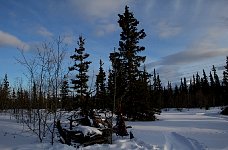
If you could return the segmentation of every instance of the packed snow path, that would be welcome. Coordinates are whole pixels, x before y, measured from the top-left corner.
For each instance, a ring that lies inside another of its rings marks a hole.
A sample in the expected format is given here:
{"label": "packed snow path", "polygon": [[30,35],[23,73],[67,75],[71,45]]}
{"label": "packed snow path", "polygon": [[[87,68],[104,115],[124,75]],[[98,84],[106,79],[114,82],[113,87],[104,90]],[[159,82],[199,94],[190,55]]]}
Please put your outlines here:
{"label": "packed snow path", "polygon": [[151,122],[130,122],[130,125],[133,126],[135,137],[140,137],[140,139],[146,143],[150,143],[152,145],[157,145],[161,148],[163,148],[166,150],[176,150],[180,149],[181,144],[185,150],[189,147],[188,149],[202,150],[203,149],[215,149],[228,150],[228,117],[220,115],[219,112],[222,111],[218,108],[209,110],[193,109],[189,109],[191,110],[184,109],[180,112],[173,109],[169,111],[163,111],[159,117],[159,121]]}
{"label": "packed snow path", "polygon": [[[95,149],[105,150],[109,149],[114,150],[118,149],[151,150],[206,150],[228,150],[228,117],[219,115],[220,109],[216,108],[211,110],[191,109],[189,110],[185,109],[181,112],[172,109],[168,111],[163,111],[158,117],[159,120],[154,122],[126,122],[127,125],[130,125],[134,128],[130,129],[134,134],[136,138],[131,140],[129,138],[113,137],[114,141],[111,145],[106,144],[100,145],[95,145],[84,147],[79,149]],[[46,139],[44,143],[40,144],[37,138],[28,131],[25,126],[23,128],[22,124],[17,123],[16,121],[10,118],[9,114],[0,113],[0,150],[27,150],[31,149],[36,150],[72,150],[76,148],[65,145],[57,143],[51,147],[50,140]]]}
{"label": "packed snow path", "polygon": [[166,142],[164,148],[164,150],[182,150],[180,149],[187,150],[205,150],[206,148],[197,141],[192,139],[190,139],[178,134],[175,132],[171,132],[170,134],[166,134],[165,136]]}

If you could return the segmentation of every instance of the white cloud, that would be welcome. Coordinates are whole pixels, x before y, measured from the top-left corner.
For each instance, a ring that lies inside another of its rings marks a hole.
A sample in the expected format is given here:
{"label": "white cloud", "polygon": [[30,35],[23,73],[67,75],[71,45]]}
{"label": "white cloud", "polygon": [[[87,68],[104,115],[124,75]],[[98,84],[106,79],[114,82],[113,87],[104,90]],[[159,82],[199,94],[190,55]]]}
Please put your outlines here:
{"label": "white cloud", "polygon": [[109,24],[106,24],[98,25],[96,31],[96,35],[99,36],[105,36],[103,35],[108,34],[114,32],[118,29],[117,24],[107,23]]}
{"label": "white cloud", "polygon": [[206,29],[202,35],[196,38],[187,48],[182,50],[182,51],[169,55],[165,56],[158,61],[150,63],[149,62],[150,66],[161,65],[184,65],[198,61],[199,62],[201,61],[210,59],[221,56],[226,56],[228,53],[228,47],[227,43],[228,43],[227,39],[228,35],[228,29],[225,27],[220,26],[216,26],[214,27],[210,27]]}
{"label": "white cloud", "polygon": [[71,32],[71,34],[67,34],[63,36],[63,42],[66,44],[72,44],[74,40],[74,36],[72,34]]}
{"label": "white cloud", "polygon": [[71,0],[71,4],[74,9],[74,14],[75,14],[88,22],[93,26],[94,26],[94,31],[93,31],[96,35],[97,36],[105,36],[105,35],[113,32],[116,31],[116,26],[114,23],[118,22],[117,21],[118,14],[123,12],[124,10],[125,5],[130,4],[130,0],[121,1],[123,0],[80,0],[74,1],[76,0]]}
{"label": "white cloud", "polygon": [[163,38],[167,38],[175,36],[181,32],[181,27],[179,26],[174,25],[170,24],[169,23],[165,21],[162,21],[158,23],[157,28],[157,32],[159,37]]}
{"label": "white cloud", "polygon": [[174,10],[177,11],[180,9],[181,5],[181,0],[176,0],[174,3]]}
{"label": "white cloud", "polygon": [[98,19],[104,18],[108,18],[114,14],[116,15],[117,11],[118,13],[121,8],[122,10],[121,6],[123,6],[127,4],[128,3],[127,1],[117,0],[81,0],[76,0],[78,1],[72,0],[71,3],[74,8],[75,6],[75,10],[78,14],[79,13],[85,17],[89,17],[89,19],[95,19],[100,18]]}
{"label": "white cloud", "polygon": [[[194,68],[189,68],[187,66],[191,66],[194,65],[194,66],[199,66],[195,68],[195,71],[197,69],[201,71],[203,68],[199,69],[201,64],[203,64],[206,62],[207,66],[212,66],[213,65],[213,61],[211,61],[217,59],[218,58],[224,57],[228,55],[228,44],[227,38],[228,37],[228,29],[225,26],[214,26],[214,27],[209,27],[204,30],[202,30],[202,33],[200,34],[200,36],[196,37],[195,38],[193,42],[183,50],[170,55],[165,56],[156,61],[153,61],[152,62],[147,64],[147,67],[148,69],[158,68],[158,70],[161,73],[161,76],[163,78],[163,80],[175,80],[178,81],[180,77],[182,76],[180,72],[184,72],[185,77],[190,75],[191,76],[193,73],[196,73],[192,71],[189,72],[189,74],[188,73],[186,73],[186,70],[188,70],[188,71],[192,69],[194,70]],[[183,71],[183,68],[186,68],[186,70],[185,71]],[[174,72],[171,71],[170,70],[174,70]],[[175,71],[177,74],[174,73]],[[221,60],[221,61],[224,61],[224,60]]]}
{"label": "white cloud", "polygon": [[38,34],[44,37],[48,37],[48,38],[53,36],[53,34],[44,27],[42,27],[42,26],[38,28],[37,31]]}
{"label": "white cloud", "polygon": [[19,39],[15,36],[8,33],[4,32],[0,30],[0,47],[10,46],[13,47],[20,48],[24,50],[28,50],[29,49],[29,45]]}

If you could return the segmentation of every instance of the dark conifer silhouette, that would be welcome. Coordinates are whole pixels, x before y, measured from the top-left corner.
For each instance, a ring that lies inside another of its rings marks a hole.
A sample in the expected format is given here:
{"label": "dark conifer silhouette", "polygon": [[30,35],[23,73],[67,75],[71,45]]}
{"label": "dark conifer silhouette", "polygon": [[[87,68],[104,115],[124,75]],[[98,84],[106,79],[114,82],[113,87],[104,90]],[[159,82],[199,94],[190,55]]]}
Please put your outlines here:
{"label": "dark conifer silhouette", "polygon": [[215,96],[216,101],[215,99],[215,105],[218,106],[221,102],[221,88],[220,81],[218,76],[217,71],[214,65],[213,64],[212,69],[214,80],[214,91],[213,89]]}
{"label": "dark conifer silhouette", "polygon": [[120,37],[119,46],[118,50],[110,54],[110,59],[112,63],[113,68],[112,73],[114,77],[114,83],[116,98],[116,105],[130,118],[136,119],[139,112],[136,108],[137,105],[144,103],[144,106],[140,106],[145,108],[147,98],[143,99],[138,98],[141,93],[139,93],[140,89],[139,83],[141,85],[142,80],[140,80],[141,72],[139,68],[145,60],[147,58],[144,56],[140,56],[139,53],[145,50],[145,47],[139,45],[139,41],[145,38],[146,34],[145,35],[144,29],[138,30],[139,21],[135,18],[133,13],[129,11],[129,7],[126,5],[124,14],[118,14],[119,18],[118,23],[121,29]]}
{"label": "dark conifer silhouette", "polygon": [[103,68],[104,63],[103,63],[101,59],[100,58],[100,63],[99,70],[98,74],[96,76],[96,80],[95,84],[96,88],[96,94],[95,98],[96,102],[96,106],[97,108],[104,109],[108,107],[108,106],[107,102],[108,103],[106,99],[107,95],[106,97],[106,87],[105,83],[106,79],[106,75]]}
{"label": "dark conifer silhouette", "polygon": [[89,76],[87,75],[89,67],[90,61],[86,61],[86,60],[89,56],[89,54],[87,53],[85,53],[85,47],[84,49],[85,39],[81,36],[79,36],[79,40],[77,43],[79,47],[77,48],[75,48],[75,54],[69,57],[74,60],[74,65],[71,67],[69,67],[69,71],[77,71],[77,72],[74,79],[71,80],[73,85],[75,86],[71,87],[75,90],[77,99],[78,99],[81,107],[86,107],[87,104],[85,104],[88,100],[88,86],[87,84]]}
{"label": "dark conifer silhouette", "polygon": [[228,55],[226,58],[226,63],[225,67],[224,65],[225,69],[223,72],[223,82],[222,80],[223,86],[223,103],[224,105],[228,105]]}
{"label": "dark conifer silhouette", "polygon": [[8,109],[10,106],[10,90],[8,78],[7,74],[5,74],[4,78],[2,83],[0,83],[0,110]]}
{"label": "dark conifer silhouette", "polygon": [[223,72],[223,86],[228,87],[228,55],[226,58],[226,65],[224,66],[225,70]]}
{"label": "dark conifer silhouette", "polygon": [[203,97],[203,101],[202,99],[204,107],[207,109],[209,108],[209,102],[208,104],[209,100],[208,102],[209,96],[209,92],[208,94],[209,88],[209,84],[207,76],[204,70],[203,68],[203,75],[201,83],[202,87],[202,92],[204,96]]}
{"label": "dark conifer silhouette", "polygon": [[68,98],[69,94],[68,96],[69,92],[69,85],[68,80],[66,76],[64,76],[64,79],[63,79],[60,92],[62,93],[60,94],[61,96],[62,109],[70,109],[71,105],[70,107],[71,104]]}

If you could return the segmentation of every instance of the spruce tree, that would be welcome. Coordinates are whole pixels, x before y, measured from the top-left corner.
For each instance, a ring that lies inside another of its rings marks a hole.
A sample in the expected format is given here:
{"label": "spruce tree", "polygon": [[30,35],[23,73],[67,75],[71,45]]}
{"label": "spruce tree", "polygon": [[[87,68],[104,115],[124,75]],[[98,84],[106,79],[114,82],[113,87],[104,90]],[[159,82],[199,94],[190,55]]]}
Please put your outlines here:
{"label": "spruce tree", "polygon": [[198,90],[202,89],[201,88],[201,79],[197,71],[195,82],[196,88]]}
{"label": "spruce tree", "polygon": [[162,89],[163,91],[162,85],[159,74],[157,74],[155,69],[154,69],[153,73],[153,77],[152,92],[152,97],[151,95],[153,103],[155,108],[161,108],[161,107],[163,104],[162,93]]}
{"label": "spruce tree", "polygon": [[226,64],[225,67],[224,65],[225,69],[223,72],[223,104],[227,105],[228,103],[228,55],[226,58]]}
{"label": "spruce tree", "polygon": [[13,112],[15,115],[16,111],[16,103],[17,99],[15,89],[13,88],[11,99],[12,103]]}
{"label": "spruce tree", "polygon": [[224,87],[228,87],[228,72],[225,71],[227,70],[223,71],[223,79],[222,83]]}
{"label": "spruce tree", "polygon": [[198,107],[198,101],[197,96],[198,92],[200,89],[199,90],[200,86],[199,80],[198,77],[199,79],[198,71],[196,75],[193,74],[191,88],[191,107]]}
{"label": "spruce tree", "polygon": [[[138,112],[134,109],[139,101],[136,97],[138,91],[139,91],[137,86],[140,74],[140,70],[139,68],[146,58],[145,56],[140,56],[139,53],[145,50],[145,47],[139,45],[139,41],[145,38],[146,34],[145,35],[144,29],[138,30],[139,21],[135,18],[133,13],[129,11],[129,7],[126,5],[124,14],[118,14],[119,18],[118,23],[121,29],[119,45],[118,51],[110,54],[110,59],[113,65],[114,63],[113,73],[116,79],[116,89],[117,87],[116,95],[118,100],[119,106],[130,118],[135,118]],[[142,98],[141,101],[145,101]]]}
{"label": "spruce tree", "polygon": [[137,77],[139,72],[139,68],[142,62],[144,62],[146,57],[142,56],[139,56],[138,53],[144,51],[146,47],[140,46],[138,45],[139,41],[139,40],[144,39],[146,35],[143,29],[139,31],[138,31],[137,27],[139,23],[134,17],[133,13],[129,11],[128,5],[127,7],[126,5],[124,14],[122,15],[118,14],[119,18],[118,22],[120,27],[122,31],[120,35],[119,47],[118,49],[120,54],[123,59],[123,63],[126,74],[127,82],[128,80],[129,84],[133,84]]}
{"label": "spruce tree", "polygon": [[211,70],[209,75],[210,81],[210,86],[213,87],[214,87],[215,84],[214,79],[212,75]]}
{"label": "spruce tree", "polygon": [[210,82],[210,84],[209,88],[210,90],[209,91],[210,95],[209,93],[210,97],[209,101],[211,105],[211,106],[215,106],[215,83],[214,78],[211,72],[211,70],[209,76]]}
{"label": "spruce tree", "polygon": [[77,71],[77,72],[74,79],[71,80],[73,85],[74,85],[73,88],[75,90],[77,99],[79,100],[79,103],[81,107],[85,108],[87,104],[86,103],[87,99],[88,101],[88,86],[87,84],[89,76],[87,75],[88,71],[89,65],[91,62],[85,60],[89,57],[89,53],[85,53],[85,47],[84,49],[85,39],[84,40],[82,36],[79,36],[79,41],[77,42],[78,48],[75,48],[75,54],[69,57],[74,60],[74,65],[71,67],[69,67],[69,71]]}
{"label": "spruce tree", "polygon": [[203,93],[204,91],[206,95],[207,94],[209,89],[209,84],[207,76],[203,68],[203,73],[202,84]]}
{"label": "spruce tree", "polygon": [[168,90],[168,97],[167,104],[168,102],[167,107],[168,105],[167,109],[169,107],[173,107],[171,106],[173,102],[174,97],[173,99],[173,91],[172,84],[169,80],[168,82],[167,88]]}
{"label": "spruce tree", "polygon": [[109,54],[111,55],[109,57],[112,64],[112,70],[109,70],[108,84],[109,98],[113,100],[113,112],[119,111],[123,112],[121,107],[123,98],[126,94],[127,84],[125,76],[125,74],[122,63],[122,58],[120,58],[120,54],[114,50],[114,52]]}
{"label": "spruce tree", "polygon": [[184,107],[188,107],[188,87],[186,78],[184,76],[183,87],[182,91],[183,93],[183,101],[184,99],[183,105]]}
{"label": "spruce tree", "polygon": [[194,86],[193,88],[193,83],[192,79],[190,79],[189,86],[189,91],[188,89],[189,93],[188,103],[186,104],[188,104],[188,108],[192,107],[193,103],[194,91],[193,93]]}
{"label": "spruce tree", "polygon": [[180,95],[178,86],[176,83],[174,90],[174,102],[173,106],[177,108],[180,108],[181,106],[179,100],[180,102]]}
{"label": "spruce tree", "polygon": [[213,75],[215,84],[214,88],[215,98],[215,104],[216,106],[221,105],[221,100],[220,102],[221,98],[221,87],[219,77],[218,77],[216,69],[214,65],[213,64],[212,69]]}
{"label": "spruce tree", "polygon": [[69,109],[70,105],[69,100],[68,102],[69,98],[68,100],[69,88],[69,86],[68,81],[66,76],[64,76],[64,79],[63,79],[60,92],[62,93],[60,93],[61,97],[62,109]]}
{"label": "spruce tree", "polygon": [[106,99],[106,86],[105,88],[106,75],[103,68],[104,63],[103,63],[101,59],[100,58],[100,63],[99,72],[96,76],[96,80],[95,84],[96,88],[96,102],[97,108],[105,109],[107,106],[107,102],[105,101]]}
{"label": "spruce tree", "polygon": [[135,85],[136,86],[138,91],[134,94],[135,105],[134,109],[136,113],[137,111],[137,115],[135,115],[133,119],[140,120],[155,120],[154,112],[155,113],[159,113],[159,111],[157,112],[153,111],[155,110],[150,108],[154,108],[154,106],[152,102],[151,101],[149,85],[150,83],[150,79],[151,75],[147,72],[145,65],[142,72],[141,70],[140,76],[139,74],[139,78],[136,82]]}
{"label": "spruce tree", "polygon": [[0,104],[1,102],[0,109],[4,110],[2,109],[8,109],[10,102],[10,91],[8,77],[6,73],[5,76],[3,80],[3,82],[0,89],[1,89],[0,94]]}
{"label": "spruce tree", "polygon": [[156,70],[154,68],[153,75],[153,90],[156,91],[157,89],[157,77]]}
{"label": "spruce tree", "polygon": [[209,84],[207,76],[203,68],[203,75],[201,83],[202,85],[203,99],[204,100],[202,100],[204,104],[203,104],[207,110],[208,108],[209,110],[209,103],[208,102],[209,98],[208,94],[209,96],[208,90],[209,92]]}
{"label": "spruce tree", "polygon": [[213,65],[212,69],[214,76],[215,86],[220,87],[220,81],[218,76],[217,73],[215,66]]}
{"label": "spruce tree", "polygon": [[116,89],[115,86],[115,78],[113,73],[111,69],[109,69],[108,74],[107,89],[107,99],[109,102],[110,111],[111,109],[114,113],[115,110],[112,109],[115,109],[114,103],[115,97],[114,99],[115,89]]}
{"label": "spruce tree", "polygon": [[[226,65],[224,66],[225,70],[223,72],[223,86],[227,88],[226,89],[228,88],[228,55],[226,58]],[[228,92],[228,91],[227,90],[227,92]]]}
{"label": "spruce tree", "polygon": [[195,107],[199,107],[202,108],[203,107],[202,96],[201,80],[201,78],[198,72],[197,73],[195,79],[195,88],[196,92],[195,99],[196,103],[195,101],[196,104]]}

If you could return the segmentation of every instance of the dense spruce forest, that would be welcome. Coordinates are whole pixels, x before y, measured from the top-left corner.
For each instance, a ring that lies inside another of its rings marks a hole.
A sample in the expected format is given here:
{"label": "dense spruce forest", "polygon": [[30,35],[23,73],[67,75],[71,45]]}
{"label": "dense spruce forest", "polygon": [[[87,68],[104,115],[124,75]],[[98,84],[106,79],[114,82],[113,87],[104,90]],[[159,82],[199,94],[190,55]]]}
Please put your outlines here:
{"label": "dense spruce forest", "polygon": [[[91,54],[86,53],[85,45],[86,41],[83,36],[79,36],[79,38],[73,54],[69,58],[65,58],[64,49],[60,37],[56,40],[54,44],[44,43],[37,50],[38,57],[31,59],[27,58],[23,50],[20,51],[22,57],[17,61],[27,69],[26,75],[28,83],[28,87],[23,87],[21,83],[13,86],[13,83],[9,83],[8,74],[3,75],[0,84],[0,110],[4,110],[11,109],[14,113],[18,113],[22,109],[30,111],[34,109],[45,109],[55,113],[58,109],[69,110],[75,110],[78,108],[85,110],[97,109],[106,110],[110,110],[115,113],[120,112],[127,116],[130,120],[155,120],[155,114],[159,112],[161,108],[203,108],[208,109],[215,106],[228,105],[228,55],[226,58],[226,64],[224,67],[223,78],[220,79],[215,66],[211,66],[211,72],[207,75],[204,70],[195,74],[189,79],[184,78],[180,79],[180,84],[173,85],[172,81],[168,82],[168,86],[163,86],[158,73],[155,69],[152,73],[148,72],[144,64],[146,57],[139,54],[147,49],[139,44],[146,36],[144,29],[138,29],[139,21],[135,18],[133,13],[129,11],[129,9],[126,5],[124,13],[118,15],[118,24],[121,30],[119,43],[119,47],[110,53],[109,57],[111,64],[109,72],[104,71],[102,58],[99,61],[99,71],[95,77],[94,88],[89,88],[88,84],[89,80],[89,76],[88,72],[91,62],[87,60]],[[73,60],[73,65],[64,68],[63,59],[67,59],[72,62]],[[73,73],[73,77],[68,75]]]}

